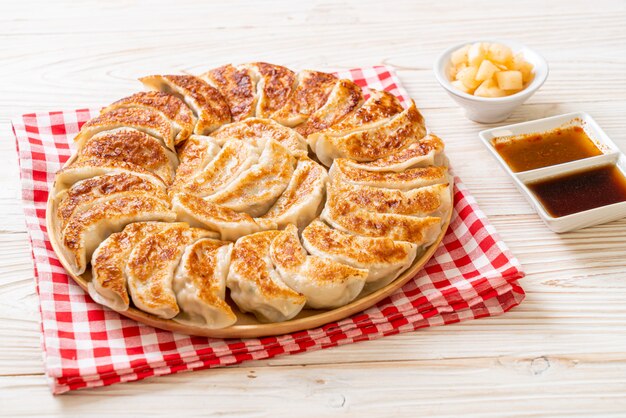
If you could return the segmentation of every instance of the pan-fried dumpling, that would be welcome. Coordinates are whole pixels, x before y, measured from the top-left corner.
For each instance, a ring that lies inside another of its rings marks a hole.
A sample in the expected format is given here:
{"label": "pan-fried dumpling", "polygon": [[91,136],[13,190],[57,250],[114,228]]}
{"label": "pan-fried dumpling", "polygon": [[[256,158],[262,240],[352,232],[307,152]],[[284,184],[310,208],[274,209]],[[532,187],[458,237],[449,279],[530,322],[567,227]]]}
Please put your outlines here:
{"label": "pan-fried dumpling", "polygon": [[439,166],[432,166],[421,168],[411,168],[401,172],[389,171],[371,171],[361,168],[359,164],[347,159],[335,159],[330,169],[329,174],[333,181],[345,182],[362,185],[385,188],[393,188],[403,190],[409,190],[439,184],[445,184],[450,182],[450,178],[447,167]]}
{"label": "pan-fried dumpling", "polygon": [[231,263],[226,285],[230,290],[230,296],[241,310],[245,312],[252,312],[259,320],[269,322],[279,322],[291,319],[297,315],[306,303],[306,298],[301,294],[289,288],[282,280],[274,268],[270,255],[270,247],[273,240],[279,235],[281,231],[264,231],[242,237],[234,245],[231,257]]}
{"label": "pan-fried dumpling", "polygon": [[222,328],[235,324],[237,317],[225,300],[225,283],[229,269],[232,244],[212,239],[200,239],[185,249],[173,280],[173,289],[176,295],[176,300],[182,312],[173,319],[178,322],[214,329]]}
{"label": "pan-fried dumpling", "polygon": [[228,103],[233,121],[238,121],[255,115],[256,103],[257,102],[255,78],[246,67],[236,67],[230,64],[211,70],[200,76],[200,77],[219,90],[221,94],[225,97]]}
{"label": "pan-fried dumpling", "polygon": [[334,75],[322,72],[305,70],[298,74],[296,87],[283,107],[276,111],[271,118],[284,125],[290,127],[294,127],[304,122],[315,112],[325,104],[327,100],[338,80]]}
{"label": "pan-fried dumpling", "polygon": [[119,173],[123,172],[132,174],[141,177],[150,182],[154,183],[155,186],[165,189],[166,185],[161,178],[139,166],[128,162],[109,159],[99,159],[95,158],[89,160],[74,162],[57,172],[54,185],[54,193],[58,193],[61,191],[70,187],[77,182],[85,179],[110,173]]}
{"label": "pan-fried dumpling", "polygon": [[363,162],[349,161],[351,166],[365,170],[372,171],[388,171],[401,172],[410,168],[447,165],[447,160],[443,153],[444,149],[444,145],[442,140],[433,134],[429,134],[405,148],[393,153],[388,156],[368,162]]}
{"label": "pan-fried dumpling", "polygon": [[187,141],[179,148],[178,153],[180,161],[176,173],[175,179],[170,189],[171,192],[182,190],[187,183],[207,166],[219,152],[221,148],[208,136],[195,135],[191,135]]}
{"label": "pan-fried dumpling", "polygon": [[319,132],[309,135],[307,139],[312,150],[316,150],[316,142],[319,137],[342,137],[353,133],[378,127],[388,122],[393,117],[399,114],[404,110],[399,100],[392,94],[385,91],[371,90],[369,98],[364,102],[362,106],[339,122]]}
{"label": "pan-fried dumpling", "polygon": [[258,161],[259,157],[257,149],[253,146],[241,141],[228,141],[221,149],[213,159],[196,175],[191,177],[180,190],[184,192],[188,192],[200,196],[207,196],[215,193],[228,185],[242,173],[251,167]]}
{"label": "pan-fried dumpling", "polygon": [[387,156],[426,136],[426,130],[423,118],[412,100],[411,105],[401,113],[391,118],[388,122],[370,129],[358,131],[344,136],[334,136],[321,134],[314,139],[316,155],[323,164],[330,166],[333,159],[343,157],[349,158],[359,161],[370,161]]}
{"label": "pan-fried dumpling", "polygon": [[199,197],[189,194],[182,193],[174,196],[172,202],[173,208],[176,213],[179,220],[186,222],[193,226],[207,228],[218,232],[222,240],[233,241],[242,236],[265,230],[277,229],[277,223],[270,219],[254,218],[245,213],[239,213],[227,208],[207,201]]}
{"label": "pan-fried dumpling", "polygon": [[292,129],[285,127],[270,119],[249,118],[242,121],[222,126],[221,128],[211,134],[211,136],[219,145],[223,145],[226,141],[235,139],[244,141],[262,150],[270,139],[279,143],[289,150],[295,156],[307,155],[307,144],[304,138]]}
{"label": "pan-fried dumpling", "polygon": [[114,130],[102,132],[95,135],[86,142],[79,152],[75,161],[79,162],[94,159],[103,159],[123,161],[139,166],[157,175],[168,185],[173,181],[178,161],[176,154],[161,145],[159,141],[153,137],[137,130],[126,128],[120,128]]}
{"label": "pan-fried dumpling", "polygon": [[272,261],[284,282],[292,289],[306,296],[308,306],[314,309],[329,309],[345,305],[354,299],[362,290],[368,276],[368,270],[355,268],[332,260],[333,259],[307,255],[299,240],[297,228],[293,225],[288,225],[286,229],[272,241],[271,250]]}
{"label": "pan-fried dumpling", "polygon": [[350,202],[344,201],[338,196],[333,195],[331,186],[328,191],[328,199],[320,217],[330,225],[345,232],[372,237],[386,237],[394,240],[407,241],[424,247],[433,243],[441,231],[442,219],[438,217],[419,217],[387,213],[377,213],[366,211]]}
{"label": "pan-fried dumpling", "polygon": [[176,223],[158,222],[136,222],[128,225],[120,232],[112,234],[100,244],[93,254],[91,261],[92,269],[92,279],[88,284],[88,292],[95,301],[117,311],[126,311],[129,307],[129,299],[125,269],[128,258],[135,245],[151,235],[177,225]]}
{"label": "pan-fried dumpling", "polygon": [[117,195],[131,193],[149,195],[167,202],[167,195],[164,188],[158,185],[132,173],[126,172],[112,173],[94,177],[77,182],[71,188],[64,191],[55,196],[56,205],[56,212],[59,228],[61,231],[70,219],[75,214],[87,209],[104,198],[111,198]]}
{"label": "pan-fried dumpling", "polygon": [[238,212],[245,212],[254,217],[259,216],[267,212],[289,184],[296,162],[295,158],[289,153],[285,147],[274,141],[269,141],[266,146],[257,163],[240,175],[233,181],[221,190],[205,199]]}
{"label": "pan-fried dumpling", "polygon": [[87,140],[98,133],[120,128],[132,128],[157,138],[165,146],[175,152],[174,143],[176,134],[171,125],[170,121],[159,112],[146,108],[119,108],[99,115],[85,123],[74,140],[79,151]]}
{"label": "pan-fried dumpling", "polygon": [[306,122],[296,127],[297,131],[304,136],[323,130],[337,123],[356,110],[363,102],[363,97],[361,88],[351,80],[341,79],[336,83],[325,104],[313,113]]}
{"label": "pan-fried dumpling", "polygon": [[160,221],[171,222],[175,221],[176,215],[169,208],[167,203],[157,198],[143,195],[134,196],[122,195],[122,196],[96,204],[85,210],[72,216],[62,232],[63,251],[66,255],[65,259],[69,261],[72,272],[77,275],[84,273],[87,261],[101,242],[112,233],[121,231],[128,223],[144,221]]}
{"label": "pan-fried dumpling", "polygon": [[295,73],[287,68],[282,66],[260,62],[243,65],[252,73],[256,86],[256,90],[258,99],[255,113],[257,118],[268,118],[285,104],[291,95],[296,79]]}
{"label": "pan-fried dumpling", "polygon": [[196,228],[190,228],[186,223],[179,223],[149,236],[135,245],[129,256],[125,271],[130,295],[135,306],[141,310],[166,319],[176,316],[180,312],[172,286],[175,271],[187,246],[202,238],[216,238],[216,233]]}
{"label": "pan-fried dumpling", "polygon": [[226,100],[219,91],[199,78],[191,75],[153,75],[140,78],[140,81],[148,88],[177,96],[187,104],[194,114],[197,119],[196,125],[194,129],[194,133],[202,135],[208,134],[216,129],[220,126],[231,121],[230,109]]}
{"label": "pan-fried dumpling", "polygon": [[418,217],[388,213],[375,213],[364,210],[351,203],[337,199],[331,202],[330,189],[329,187],[329,199],[320,217],[330,225],[339,230],[355,234],[373,237],[386,237],[394,240],[407,241],[423,246],[428,246],[436,240],[441,231],[442,219],[438,217]]}
{"label": "pan-fried dumpling", "polygon": [[417,254],[417,245],[408,242],[396,241],[386,238],[363,237],[335,230],[319,220],[315,220],[302,231],[302,239],[304,246],[309,253],[316,256],[329,259],[361,269],[366,269],[368,273],[367,282],[368,288],[374,288],[381,287],[391,282],[412,264]]}
{"label": "pan-fried dumpling", "polygon": [[193,131],[196,122],[193,113],[185,103],[177,97],[169,94],[157,91],[152,91],[148,92],[139,92],[115,102],[103,109],[100,113],[106,113],[112,110],[123,108],[144,108],[158,112],[170,121],[175,137],[175,143],[178,144],[186,140]]}
{"label": "pan-fried dumpling", "polygon": [[441,184],[403,191],[395,189],[380,188],[341,182],[333,182],[329,192],[329,200],[335,201],[339,200],[368,211],[380,213],[391,213],[421,217],[430,216],[445,218],[452,206],[449,184]]}
{"label": "pan-fried dumpling", "polygon": [[275,203],[261,218],[276,221],[279,228],[283,228],[289,224],[294,224],[300,228],[306,225],[311,221],[318,216],[324,198],[328,176],[324,167],[308,158],[304,157],[299,159],[295,170],[287,187]]}

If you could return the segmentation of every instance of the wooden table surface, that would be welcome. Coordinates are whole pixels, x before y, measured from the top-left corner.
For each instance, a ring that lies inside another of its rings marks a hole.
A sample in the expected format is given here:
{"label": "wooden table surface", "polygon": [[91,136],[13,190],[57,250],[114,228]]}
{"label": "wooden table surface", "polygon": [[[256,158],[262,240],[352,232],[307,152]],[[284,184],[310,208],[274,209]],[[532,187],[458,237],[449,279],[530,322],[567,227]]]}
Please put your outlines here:
{"label": "wooden table surface", "polygon": [[[163,416],[180,415],[275,416],[286,414],[302,416],[458,416],[467,413],[483,416],[595,416],[626,413],[626,220],[560,235],[550,232],[478,141],[477,132],[486,126],[468,121],[435,81],[431,68],[436,55],[449,45],[481,37],[514,39],[533,47],[548,59],[551,72],[546,84],[507,121],[516,122],[580,110],[590,113],[624,151],[626,147],[626,1],[545,0],[448,2],[438,1],[203,1],[28,1],[4,1],[0,18],[0,350],[0,416]],[[328,69],[385,64],[395,67],[402,81],[423,112],[431,129],[445,140],[450,161],[528,273],[522,284],[528,295],[523,305],[504,315],[316,352],[247,363],[237,367],[185,373],[52,397],[44,378],[40,345],[38,305],[21,203],[16,154],[9,119],[22,113],[104,105],[141,87],[135,78],[153,72],[200,71],[228,62],[238,63],[259,59],[296,68]]]}

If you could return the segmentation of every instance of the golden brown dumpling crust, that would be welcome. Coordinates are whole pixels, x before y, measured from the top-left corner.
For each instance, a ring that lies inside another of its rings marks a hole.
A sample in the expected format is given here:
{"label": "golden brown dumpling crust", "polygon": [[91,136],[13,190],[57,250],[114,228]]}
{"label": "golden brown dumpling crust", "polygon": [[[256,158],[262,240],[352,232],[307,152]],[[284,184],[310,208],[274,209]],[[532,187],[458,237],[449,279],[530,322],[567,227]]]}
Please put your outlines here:
{"label": "golden brown dumpling crust", "polygon": [[201,77],[217,88],[227,100],[233,121],[238,121],[255,115],[256,99],[256,86],[250,73],[246,68],[237,68],[230,64],[210,70]]}
{"label": "golden brown dumpling crust", "polygon": [[257,74],[257,92],[259,96],[256,112],[256,116],[260,118],[265,118],[269,117],[277,110],[284,106],[291,94],[296,80],[296,76],[294,72],[287,68],[282,66],[260,62],[245,65]]}
{"label": "golden brown dumpling crust", "polygon": [[211,195],[232,181],[239,173],[248,168],[256,161],[257,157],[256,150],[251,146],[246,143],[237,141],[229,141],[220,151],[214,159],[197,175],[188,181],[181,189],[181,191],[187,192],[204,196]]}
{"label": "golden brown dumpling crust", "polygon": [[211,141],[202,136],[193,135],[178,149],[179,163],[176,172],[175,178],[170,188],[172,194],[179,191],[212,160],[219,151],[219,147]]}
{"label": "golden brown dumpling crust", "polygon": [[272,279],[269,274],[267,262],[265,255],[269,254],[271,244],[272,240],[280,234],[280,231],[264,231],[240,238],[234,245],[231,257],[231,269],[235,268],[239,275],[253,281],[261,292],[268,298],[283,297],[295,300],[304,304],[305,297],[285,286],[278,286]]}
{"label": "golden brown dumpling crust", "polygon": [[302,238],[312,243],[325,253],[348,257],[362,264],[371,264],[383,260],[387,263],[395,263],[404,261],[408,256],[410,248],[404,243],[395,241],[386,237],[378,238],[363,237],[339,231],[331,228],[327,225],[319,220],[315,220],[302,231]]}
{"label": "golden brown dumpling crust", "polygon": [[121,108],[131,108],[135,107],[152,109],[162,113],[165,117],[169,119],[176,125],[179,130],[176,136],[176,144],[186,140],[193,131],[195,123],[195,118],[192,112],[182,100],[175,96],[158,91],[152,91],[148,92],[139,92],[115,102],[103,109],[101,113],[105,113],[109,111]]}
{"label": "golden brown dumpling crust", "polygon": [[335,85],[325,105],[312,114],[306,122],[296,127],[296,131],[305,137],[312,133],[323,130],[337,123],[356,110],[362,104],[363,98],[361,88],[356,84],[350,80],[342,79]]}
{"label": "golden brown dumpling crust", "polygon": [[448,171],[447,167],[439,166],[433,166],[413,168],[400,172],[384,171],[370,171],[352,166],[349,160],[345,159],[334,159],[332,174],[339,179],[359,184],[366,184],[375,186],[384,184],[388,184],[388,187],[396,187],[392,185],[401,185],[409,183],[420,183],[420,187],[447,182],[447,175]]}
{"label": "golden brown dumpling crust", "polygon": [[287,228],[274,238],[272,242],[272,248],[274,249],[271,253],[272,259],[274,263],[289,271],[297,270],[306,260],[307,255],[300,242],[297,233],[297,228],[293,225],[288,225]]}
{"label": "golden brown dumpling crust", "polygon": [[322,214],[322,218],[328,221],[332,221],[333,225],[355,234],[374,237],[386,237],[394,240],[411,242],[419,245],[430,244],[437,236],[441,226],[442,219],[438,217],[418,217],[385,213],[374,213],[363,210],[348,202],[339,199],[333,200],[329,199]]}
{"label": "golden brown dumpling crust", "polygon": [[307,276],[316,282],[323,283],[343,283],[351,279],[357,278],[364,281],[366,280],[368,274],[366,270],[355,268],[351,266],[320,257],[314,256],[309,256],[304,274],[308,273]]}
{"label": "golden brown dumpling crust", "polygon": [[206,112],[206,119],[199,117],[195,128],[194,133],[199,134],[205,134],[210,132],[225,123],[230,122],[231,118],[230,111],[226,100],[219,91],[202,80],[194,76],[184,75],[169,75],[164,76],[173,83],[185,90],[200,106],[202,110]]}
{"label": "golden brown dumpling crust", "polygon": [[298,230],[295,225],[290,224],[272,241],[271,252],[272,261],[284,282],[294,290],[304,295],[307,299],[307,306],[316,309],[326,309],[344,305],[354,299],[362,290],[368,278],[368,270],[356,268],[337,261],[327,256],[323,257],[307,254],[300,241],[298,234]]}
{"label": "golden brown dumpling crust", "polygon": [[209,229],[218,232],[222,240],[236,241],[239,237],[263,230],[270,230],[277,229],[277,224],[272,220],[253,218],[244,212],[237,212],[224,206],[218,205],[191,194],[181,193],[174,195],[172,200],[173,208],[177,214],[179,220],[188,222],[191,225]]}
{"label": "golden brown dumpling crust", "polygon": [[318,191],[320,187],[324,187],[324,183],[326,179],[326,171],[322,166],[307,158],[304,158],[299,161],[296,169],[287,188],[276,202],[265,215],[261,216],[264,218],[275,218],[280,216],[299,203]]}
{"label": "golden brown dumpling crust", "polygon": [[93,159],[102,159],[124,161],[141,167],[157,175],[167,184],[172,182],[175,170],[174,162],[176,157],[160,144],[154,137],[133,129],[118,129],[111,131],[106,131],[96,135],[87,141],[80,151],[76,161],[83,161]]}
{"label": "golden brown dumpling crust", "polygon": [[440,138],[432,134],[428,134],[423,138],[407,147],[396,152],[388,156],[368,162],[365,162],[358,164],[365,169],[382,168],[389,167],[405,163],[417,158],[426,156],[431,153],[438,153],[443,152],[444,144]]}
{"label": "golden brown dumpling crust", "polygon": [[222,206],[212,203],[194,195],[185,193],[176,194],[176,199],[191,212],[201,217],[214,219],[218,221],[229,222],[254,222],[253,218],[245,213],[240,213]]}
{"label": "golden brown dumpling crust", "polygon": [[171,287],[171,277],[177,261],[181,258],[186,247],[201,238],[212,235],[209,231],[190,227],[186,224],[182,223],[174,227],[169,228],[148,237],[135,247],[128,261],[127,270],[132,297],[135,304],[150,312],[166,312],[168,317],[175,316],[179,311],[175,295]]}
{"label": "golden brown dumpling crust", "polygon": [[385,91],[371,90],[370,96],[363,105],[344,119],[325,130],[322,132],[334,135],[342,135],[367,128],[386,121],[390,118],[400,113],[404,110],[399,100],[392,94]]}
{"label": "golden brown dumpling crust", "polygon": [[229,139],[236,139],[244,141],[261,148],[268,140],[273,140],[279,143],[285,147],[294,155],[298,155],[305,154],[307,149],[306,143],[303,137],[292,129],[285,127],[270,119],[250,118],[239,122],[225,125],[210,135],[221,144]]}
{"label": "golden brown dumpling crust", "polygon": [[143,83],[153,89],[176,95],[186,103],[194,113],[197,118],[196,125],[193,132],[200,135],[208,134],[222,125],[231,121],[230,109],[226,100],[218,90],[199,78],[191,75],[153,75],[140,78]]}
{"label": "golden brown dumpling crust", "polygon": [[272,259],[275,265],[279,266],[286,271],[295,272],[304,267],[305,262],[307,261],[306,270],[300,273],[313,273],[305,275],[307,279],[313,281],[321,283],[336,283],[343,282],[355,276],[360,277],[364,280],[367,276],[367,271],[336,262],[332,260],[314,256],[308,256],[299,240],[296,228],[292,223],[276,237],[272,243]]}
{"label": "golden brown dumpling crust", "polygon": [[166,185],[161,178],[140,166],[125,161],[97,158],[81,161],[76,161],[56,173],[55,183],[54,188],[56,193],[71,186],[78,181],[105,174],[124,172],[128,172],[144,178],[153,183],[158,187],[165,189]]}
{"label": "golden brown dumpling crust", "polygon": [[81,133],[90,131],[99,132],[119,128],[127,127],[134,128],[156,137],[163,141],[165,146],[171,149],[174,147],[174,133],[170,122],[158,112],[145,108],[120,108],[102,114],[90,120],[82,127],[81,131],[74,141],[80,141],[83,137]]}
{"label": "golden brown dumpling crust", "polygon": [[221,287],[215,280],[215,268],[218,263],[216,256],[216,252],[219,248],[231,244],[228,242],[210,239],[202,239],[194,244],[192,249],[185,261],[185,266],[186,276],[193,281],[194,285],[198,290],[198,295],[201,300],[208,304],[232,313],[230,307],[219,295]]}
{"label": "golden brown dumpling crust", "polygon": [[271,116],[272,118],[282,124],[292,127],[306,121],[308,117],[325,104],[335,85],[338,81],[337,77],[331,74],[315,71],[306,70],[298,74],[298,83],[295,89],[284,106]]}
{"label": "golden brown dumpling crust", "polygon": [[266,212],[286,188],[294,171],[296,160],[283,146],[275,142],[268,142],[259,162],[244,172],[226,187],[209,198],[212,202],[237,210],[241,209],[254,216],[259,216]]}
{"label": "golden brown dumpling crust", "polygon": [[410,107],[401,114],[397,116],[383,126],[365,131],[358,132],[342,137],[331,137],[330,139],[341,152],[343,156],[359,161],[370,161],[387,156],[399,150],[424,137],[426,133],[426,130],[423,117],[412,102]]}
{"label": "golden brown dumpling crust", "polygon": [[129,298],[126,283],[126,277],[124,272],[127,260],[130,253],[135,245],[147,237],[153,234],[176,225],[175,223],[155,222],[136,222],[126,226],[122,232],[112,234],[97,250],[92,261],[93,273],[94,280],[97,280],[100,288],[108,290],[114,293],[121,298],[125,306],[129,306]]}
{"label": "golden brown dumpling crust", "polygon": [[438,211],[444,203],[441,196],[449,195],[448,185],[444,184],[416,189],[404,192],[400,190],[379,188],[367,186],[357,186],[347,183],[335,182],[329,189],[329,200],[335,201],[339,200],[347,202],[359,208],[374,212],[421,216]]}
{"label": "golden brown dumpling crust", "polygon": [[62,232],[62,241],[65,251],[70,255],[75,274],[83,274],[92,253],[101,242],[95,242],[96,237],[101,239],[100,235],[120,231],[126,224],[138,221],[156,220],[173,222],[175,215],[169,208],[169,204],[159,199],[142,194],[136,196],[124,194],[118,197],[98,203],[83,211],[72,216]]}
{"label": "golden brown dumpling crust", "polygon": [[125,172],[99,176],[90,178],[77,183],[70,188],[59,203],[57,209],[57,214],[62,230],[69,220],[74,214],[79,207],[97,199],[108,196],[125,192],[133,192],[149,194],[158,199],[167,201],[167,196],[163,189],[158,187],[153,183],[148,181],[144,178]]}
{"label": "golden brown dumpling crust", "polygon": [[110,219],[116,216],[124,215],[127,217],[153,212],[169,212],[169,208],[165,202],[156,198],[141,196],[137,197],[131,196],[126,196],[104,202],[105,203],[93,207],[72,217],[63,231],[63,241],[66,247],[72,250],[77,250],[81,244],[80,235],[88,226],[101,220]]}

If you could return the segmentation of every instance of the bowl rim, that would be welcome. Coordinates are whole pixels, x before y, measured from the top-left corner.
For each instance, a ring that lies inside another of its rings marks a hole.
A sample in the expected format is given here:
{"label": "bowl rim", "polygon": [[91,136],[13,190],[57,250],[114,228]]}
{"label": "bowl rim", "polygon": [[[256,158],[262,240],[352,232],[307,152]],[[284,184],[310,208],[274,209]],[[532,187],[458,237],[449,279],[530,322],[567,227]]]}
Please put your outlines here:
{"label": "bowl rim", "polygon": [[[480,103],[508,103],[517,101],[528,97],[541,87],[547,79],[549,72],[549,65],[543,56],[534,50],[521,43],[515,41],[503,39],[478,39],[460,43],[449,47],[439,54],[433,65],[433,71],[438,82],[448,93],[465,99]],[[522,52],[534,56],[536,63],[535,70],[535,77],[527,87],[516,93],[508,96],[493,98],[475,96],[461,91],[452,86],[444,70],[452,52],[466,45],[477,43],[477,42],[500,43],[510,47],[515,51]]]}

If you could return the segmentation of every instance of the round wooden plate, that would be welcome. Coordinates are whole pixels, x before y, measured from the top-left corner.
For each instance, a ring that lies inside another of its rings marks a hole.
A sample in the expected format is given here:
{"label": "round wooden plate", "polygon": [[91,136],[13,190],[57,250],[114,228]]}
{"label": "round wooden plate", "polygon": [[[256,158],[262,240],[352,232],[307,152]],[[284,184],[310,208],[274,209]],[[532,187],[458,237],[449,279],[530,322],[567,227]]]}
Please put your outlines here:
{"label": "round wooden plate", "polygon": [[[226,328],[218,329],[209,329],[204,327],[182,324],[170,319],[163,319],[137,309],[132,306],[127,310],[118,313],[142,323],[155,327],[184,334],[217,338],[250,338],[285,334],[315,328],[331,322],[338,321],[368,308],[390,295],[409,281],[431,258],[441,242],[449,225],[452,210],[450,210],[441,232],[437,239],[419,259],[415,260],[412,266],[391,283],[369,294],[363,294],[347,305],[331,310],[320,310],[304,309],[293,319],[277,323],[261,323],[253,315],[240,312],[232,301],[229,302],[238,318],[236,324]],[[54,195],[51,190],[47,204],[46,217],[46,222],[49,239],[56,254],[66,271],[83,290],[87,291],[87,285],[91,278],[91,273],[89,269],[82,275],[74,275],[61,250],[61,244],[57,238],[54,213],[55,211],[53,199]],[[72,163],[73,157],[66,164]]]}

